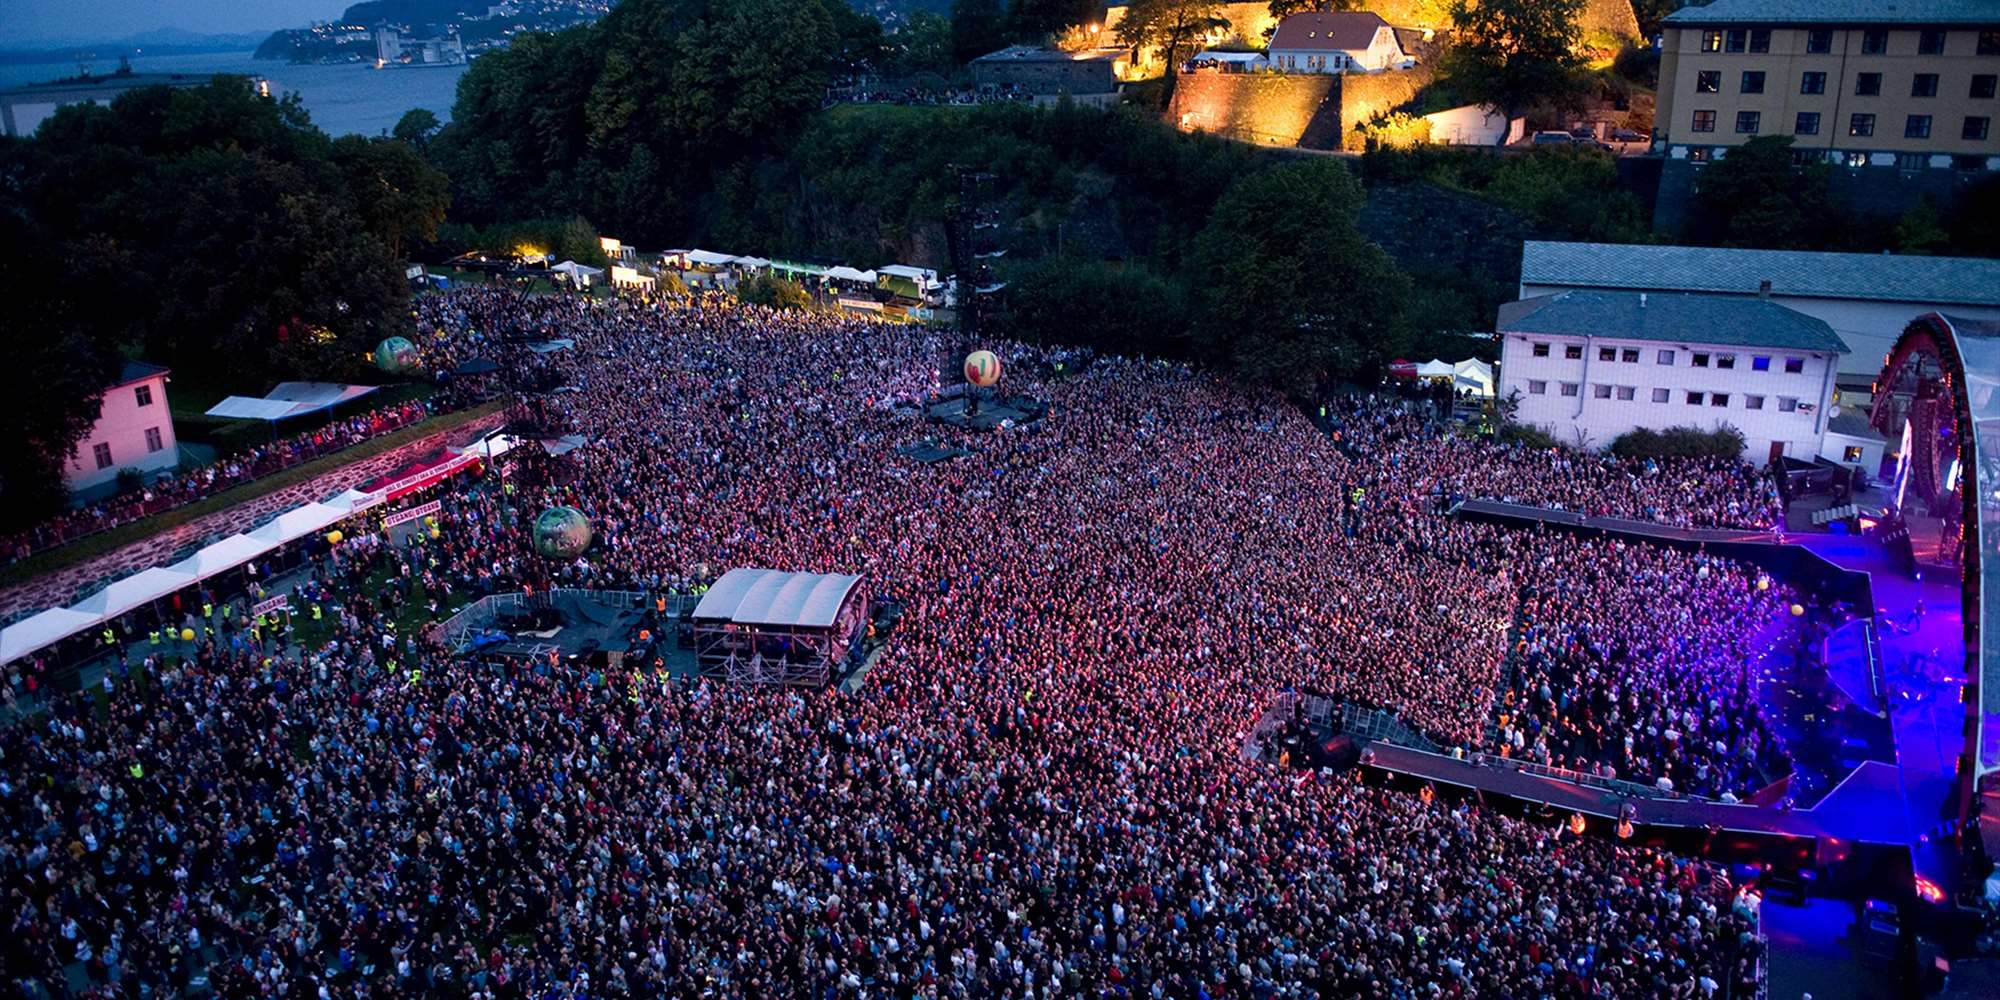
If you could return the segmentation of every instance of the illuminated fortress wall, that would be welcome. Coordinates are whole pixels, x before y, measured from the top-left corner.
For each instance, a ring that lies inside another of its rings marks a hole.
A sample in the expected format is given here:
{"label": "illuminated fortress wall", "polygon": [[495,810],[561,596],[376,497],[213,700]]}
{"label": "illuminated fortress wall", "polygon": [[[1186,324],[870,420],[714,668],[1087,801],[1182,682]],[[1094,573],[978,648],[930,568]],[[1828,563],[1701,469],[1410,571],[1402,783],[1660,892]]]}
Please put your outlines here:
{"label": "illuminated fortress wall", "polygon": [[1355,126],[1408,101],[1433,78],[1431,72],[1421,67],[1413,70],[1366,74],[1193,73],[1180,76],[1167,116],[1170,123],[1186,131],[1205,131],[1256,144],[1319,149],[1340,149]]}

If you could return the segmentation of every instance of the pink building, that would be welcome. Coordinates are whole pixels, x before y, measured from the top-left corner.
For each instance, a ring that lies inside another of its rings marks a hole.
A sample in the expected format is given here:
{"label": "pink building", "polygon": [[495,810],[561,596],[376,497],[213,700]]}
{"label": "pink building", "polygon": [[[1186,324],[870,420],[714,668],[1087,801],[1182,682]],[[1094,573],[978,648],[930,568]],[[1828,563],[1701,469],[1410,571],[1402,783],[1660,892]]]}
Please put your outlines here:
{"label": "pink building", "polygon": [[128,360],[101,398],[101,413],[92,429],[73,449],[64,475],[71,492],[85,492],[113,482],[122,469],[136,469],[149,480],[178,464],[177,441],[166,393],[169,368]]}

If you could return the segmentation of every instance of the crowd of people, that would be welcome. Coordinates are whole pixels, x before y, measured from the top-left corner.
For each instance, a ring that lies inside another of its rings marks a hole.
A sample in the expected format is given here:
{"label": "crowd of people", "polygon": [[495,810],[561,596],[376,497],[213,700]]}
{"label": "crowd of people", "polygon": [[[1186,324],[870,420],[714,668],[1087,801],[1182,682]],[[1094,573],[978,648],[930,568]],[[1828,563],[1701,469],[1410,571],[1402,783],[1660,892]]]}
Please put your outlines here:
{"label": "crowd of people", "polygon": [[411,401],[333,420],[312,430],[222,456],[212,463],[189,469],[92,504],[73,508],[26,529],[0,538],[0,561],[13,562],[96,533],[210,497],[238,485],[287,469],[424,420],[431,413],[424,401]]}
{"label": "crowd of people", "polygon": [[[223,995],[1130,997],[1711,997],[1752,991],[1761,947],[1752,903],[1708,864],[1486,809],[1244,758],[1245,733],[1283,691],[1324,690],[1388,709],[1443,743],[1475,749],[1505,738],[1514,752],[1703,792],[1750,788],[1779,754],[1727,663],[1712,680],[1698,668],[1741,651],[1777,598],[1730,563],[1467,525],[1437,514],[1443,493],[1497,489],[1540,503],[1591,497],[1608,511],[1755,519],[1764,494],[1730,469],[1637,470],[1576,460],[1548,487],[1492,466],[1551,467],[1547,456],[1460,437],[1429,416],[1379,401],[1340,401],[1331,436],[1283,401],[1168,362],[1098,357],[1055,373],[1037,349],[1001,344],[1007,387],[1049,403],[1031,427],[974,435],[927,424],[913,408],[952,377],[954,334],[706,299],[661,305],[468,289],[420,299],[420,322],[451,339],[563,336],[576,346],[544,357],[566,390],[549,398],[587,444],[537,476],[450,486],[431,534],[327,552],[301,591],[330,624],[303,648],[265,632],[156,656],[105,701],[67,700],[0,735],[0,889],[12,934],[0,950],[8,978],[54,996],[76,981],[119,997],[206,978]],[[853,693],[682,682],[641,661],[599,667],[484,660],[388,625],[399,605],[561,585],[681,592],[738,565],[859,574],[904,610],[879,659]],[[555,503],[584,511],[598,543],[573,561],[535,555],[530,522]],[[967,455],[919,465],[898,450],[941,435]]]}

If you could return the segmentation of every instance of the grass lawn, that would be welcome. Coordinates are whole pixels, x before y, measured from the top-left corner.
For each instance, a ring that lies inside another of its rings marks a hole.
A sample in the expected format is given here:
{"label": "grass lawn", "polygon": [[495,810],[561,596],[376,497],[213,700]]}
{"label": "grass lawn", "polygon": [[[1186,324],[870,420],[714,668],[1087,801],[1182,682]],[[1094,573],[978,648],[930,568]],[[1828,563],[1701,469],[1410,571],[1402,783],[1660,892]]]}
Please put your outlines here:
{"label": "grass lawn", "polygon": [[86,537],[65,546],[50,550],[0,569],[0,586],[15,584],[88,559],[171,528],[283,488],[322,475],[354,461],[384,452],[431,434],[457,427],[504,408],[507,402],[503,397],[466,410],[439,416],[311,462],[236,487],[206,499]]}

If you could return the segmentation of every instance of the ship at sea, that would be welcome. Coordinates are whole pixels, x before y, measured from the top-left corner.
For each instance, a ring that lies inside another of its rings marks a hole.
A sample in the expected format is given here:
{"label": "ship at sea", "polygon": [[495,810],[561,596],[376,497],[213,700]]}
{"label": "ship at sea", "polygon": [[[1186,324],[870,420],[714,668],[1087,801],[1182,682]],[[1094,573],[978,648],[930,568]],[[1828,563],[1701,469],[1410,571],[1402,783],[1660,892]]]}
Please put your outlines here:
{"label": "ship at sea", "polygon": [[376,68],[409,68],[463,66],[469,61],[461,38],[456,32],[430,37],[407,36],[395,28],[384,26],[376,28],[375,35],[377,51]]}

